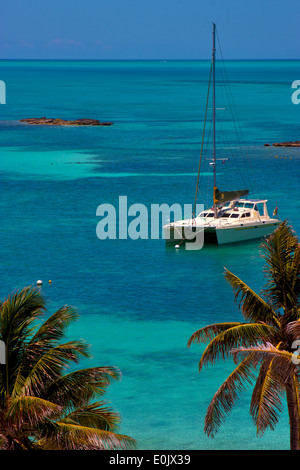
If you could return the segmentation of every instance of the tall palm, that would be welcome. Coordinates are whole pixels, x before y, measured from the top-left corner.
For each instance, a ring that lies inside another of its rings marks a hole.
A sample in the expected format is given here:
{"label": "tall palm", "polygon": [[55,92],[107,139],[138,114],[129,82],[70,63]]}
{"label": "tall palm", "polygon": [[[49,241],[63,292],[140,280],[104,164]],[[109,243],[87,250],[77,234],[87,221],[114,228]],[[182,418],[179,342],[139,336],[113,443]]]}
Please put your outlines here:
{"label": "tall palm", "polygon": [[67,306],[62,307],[39,325],[39,321],[46,308],[45,301],[39,290],[33,287],[26,287],[7,298],[0,306],[0,335],[1,345],[5,344],[5,356],[0,363],[0,449],[51,449],[125,449],[135,447],[135,442],[132,438],[117,433],[120,417],[102,401],[90,402],[97,396],[101,397],[112,380],[121,378],[119,370],[114,367],[95,367],[65,372],[72,363],[78,363],[80,356],[89,357],[87,345],[82,341],[60,342],[69,323],[78,317],[74,308]]}
{"label": "tall palm", "polygon": [[188,341],[188,347],[193,343],[208,342],[199,363],[199,369],[208,364],[213,363],[220,358],[224,359],[232,355],[237,366],[216,392],[207,410],[204,429],[207,434],[213,437],[232,408],[239,393],[249,385],[254,384],[251,400],[250,411],[256,425],[257,433],[261,434],[268,428],[273,430],[278,420],[279,413],[282,409],[282,396],[286,397],[290,423],[290,448],[300,450],[300,373],[297,348],[300,335],[300,310],[299,305],[300,283],[300,253],[299,242],[290,225],[285,220],[277,229],[261,246],[262,254],[266,264],[264,270],[266,284],[259,295],[233,274],[225,268],[225,277],[232,287],[245,321],[211,324],[195,332]]}

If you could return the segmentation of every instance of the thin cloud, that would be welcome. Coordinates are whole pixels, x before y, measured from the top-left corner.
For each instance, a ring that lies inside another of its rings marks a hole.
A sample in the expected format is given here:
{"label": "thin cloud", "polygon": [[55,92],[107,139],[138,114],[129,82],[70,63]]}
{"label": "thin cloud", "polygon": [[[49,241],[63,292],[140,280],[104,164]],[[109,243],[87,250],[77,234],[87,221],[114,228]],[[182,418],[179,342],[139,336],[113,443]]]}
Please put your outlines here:
{"label": "thin cloud", "polygon": [[26,48],[32,48],[34,47],[33,44],[32,44],[28,42],[23,39],[22,39],[19,44],[19,46]]}
{"label": "thin cloud", "polygon": [[83,44],[79,41],[77,41],[72,39],[64,38],[54,38],[54,39],[50,41],[47,45],[47,47],[68,47],[66,48],[73,47],[81,47],[82,45]]}
{"label": "thin cloud", "polygon": [[22,40],[18,42],[14,41],[13,43],[1,43],[0,41],[0,48],[5,49],[11,49],[22,48],[26,48],[30,49],[34,48],[34,46],[33,44],[28,42],[23,39]]}
{"label": "thin cloud", "polygon": [[111,50],[112,48],[112,46],[108,44],[107,44],[100,40],[96,40],[94,43],[94,46],[97,48],[99,48],[103,50]]}

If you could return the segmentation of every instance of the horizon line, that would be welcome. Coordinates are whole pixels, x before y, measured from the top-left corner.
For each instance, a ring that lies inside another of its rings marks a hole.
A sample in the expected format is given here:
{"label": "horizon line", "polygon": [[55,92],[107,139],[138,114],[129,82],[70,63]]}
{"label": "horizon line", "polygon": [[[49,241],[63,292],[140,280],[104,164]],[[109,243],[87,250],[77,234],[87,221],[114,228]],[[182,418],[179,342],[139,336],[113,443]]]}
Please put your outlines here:
{"label": "horizon line", "polygon": [[[211,61],[211,58],[203,59],[185,59],[181,58],[173,59],[145,59],[118,59],[120,58],[110,59],[106,58],[98,59],[72,58],[74,59],[66,58],[49,58],[45,59],[41,58],[0,58],[0,61],[62,61],[88,61],[92,62],[107,61],[121,61],[128,62],[133,61],[137,62],[146,61],[166,62],[187,61],[192,61],[196,62],[205,61]],[[227,62],[232,61],[300,61],[300,58],[239,58],[233,58],[229,59],[223,59],[221,60]]]}

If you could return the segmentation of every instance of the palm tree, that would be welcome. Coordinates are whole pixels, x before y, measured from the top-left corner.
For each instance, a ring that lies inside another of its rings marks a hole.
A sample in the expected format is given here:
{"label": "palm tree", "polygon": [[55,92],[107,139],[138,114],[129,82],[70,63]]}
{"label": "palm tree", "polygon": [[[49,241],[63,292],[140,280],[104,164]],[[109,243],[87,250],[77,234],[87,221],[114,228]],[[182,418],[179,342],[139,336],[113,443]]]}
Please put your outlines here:
{"label": "palm tree", "polygon": [[193,343],[208,342],[199,363],[199,369],[210,363],[214,364],[217,359],[233,357],[236,367],[216,392],[207,410],[204,429],[207,434],[213,437],[226,417],[230,412],[240,392],[250,385],[254,384],[250,407],[250,412],[256,426],[257,433],[261,434],[267,429],[274,429],[278,420],[279,414],[283,407],[282,398],[286,397],[290,426],[290,448],[300,450],[300,379],[297,348],[300,335],[300,310],[299,305],[300,283],[300,249],[298,240],[290,225],[285,220],[261,246],[262,253],[265,263],[264,274],[266,278],[266,284],[259,295],[234,274],[225,269],[225,277],[232,287],[245,321],[211,324],[195,332],[188,341],[188,347]]}
{"label": "palm tree", "polygon": [[38,288],[27,287],[9,296],[0,306],[0,335],[1,345],[5,345],[5,350],[0,361],[0,449],[15,450],[45,449],[50,450],[61,449],[65,450],[80,449],[126,449],[135,447],[135,442],[132,438],[117,433],[120,417],[103,401],[90,402],[97,396],[101,397],[112,380],[120,379],[120,371],[114,367],[95,367],[64,372],[73,363],[78,363],[80,356],[89,357],[88,346],[82,341],[60,342],[69,323],[77,318],[76,310],[69,306],[64,306],[45,320],[42,324],[37,323],[46,309],[46,303]]}

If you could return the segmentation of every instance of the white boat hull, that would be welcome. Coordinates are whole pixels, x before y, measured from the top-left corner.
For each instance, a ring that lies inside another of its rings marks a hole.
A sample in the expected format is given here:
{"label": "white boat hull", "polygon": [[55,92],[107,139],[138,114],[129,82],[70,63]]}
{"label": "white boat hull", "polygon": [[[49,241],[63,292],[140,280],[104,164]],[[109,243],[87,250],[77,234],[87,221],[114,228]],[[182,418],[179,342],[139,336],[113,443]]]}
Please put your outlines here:
{"label": "white boat hull", "polygon": [[217,243],[220,244],[233,243],[262,238],[270,235],[279,224],[279,221],[275,221],[267,223],[256,225],[245,225],[238,227],[225,228],[225,227],[220,228],[216,228]]}
{"label": "white boat hull", "polygon": [[[215,243],[220,244],[236,243],[256,239],[263,238],[271,234],[281,222],[277,219],[271,219],[267,222],[259,222],[247,224],[237,224],[230,226],[192,226],[197,233],[204,229],[204,243]],[[177,224],[169,225],[164,226],[164,237],[167,243],[179,243],[183,240],[185,240],[185,230],[188,225]],[[190,244],[194,241],[190,240]]]}

